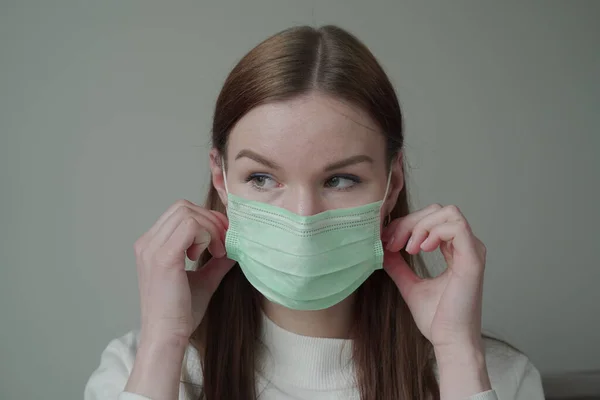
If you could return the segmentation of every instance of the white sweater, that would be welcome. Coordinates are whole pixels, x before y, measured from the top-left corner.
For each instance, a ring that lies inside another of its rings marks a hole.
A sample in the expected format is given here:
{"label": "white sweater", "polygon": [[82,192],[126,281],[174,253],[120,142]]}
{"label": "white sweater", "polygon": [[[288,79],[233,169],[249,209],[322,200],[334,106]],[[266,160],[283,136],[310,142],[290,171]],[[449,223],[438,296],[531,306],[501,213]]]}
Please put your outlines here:
{"label": "white sweater", "polygon": [[[296,400],[300,399],[321,400],[343,399],[348,400],[359,399],[358,391],[353,381],[354,372],[351,360],[351,340],[319,338],[298,335],[287,331],[278,326],[263,314],[263,342],[268,350],[257,375],[258,400]],[[539,372],[524,355],[497,341],[485,340],[486,361],[493,390],[475,395],[465,400],[544,400]],[[139,337],[137,331],[133,331],[117,339],[112,340],[102,354],[99,366],[90,377],[84,392],[84,400],[150,400],[145,397],[123,391],[134,364]],[[189,345],[183,362],[179,396],[180,400],[198,400],[202,381],[200,359],[195,349]]]}

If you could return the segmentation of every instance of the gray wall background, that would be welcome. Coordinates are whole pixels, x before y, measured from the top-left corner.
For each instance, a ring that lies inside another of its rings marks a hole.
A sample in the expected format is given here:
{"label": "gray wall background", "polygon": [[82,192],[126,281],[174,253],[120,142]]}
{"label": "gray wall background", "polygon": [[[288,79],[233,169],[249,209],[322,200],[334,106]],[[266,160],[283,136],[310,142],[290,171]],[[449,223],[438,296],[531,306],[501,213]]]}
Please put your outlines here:
{"label": "gray wall background", "polygon": [[265,0],[255,1],[4,1],[0,6],[0,399],[81,398],[84,385],[109,340],[137,327],[139,308],[133,243],[178,197],[201,203],[209,181],[207,158],[211,115],[218,91],[227,73],[246,52],[269,35],[293,25],[335,23],[355,33],[372,49],[392,78],[405,111],[410,181],[417,208],[433,202],[459,205],[489,250],[484,303],[484,327],[526,352],[544,375],[600,369],[600,267],[598,257],[600,145],[598,110],[600,103],[600,2],[594,1],[298,1]]}

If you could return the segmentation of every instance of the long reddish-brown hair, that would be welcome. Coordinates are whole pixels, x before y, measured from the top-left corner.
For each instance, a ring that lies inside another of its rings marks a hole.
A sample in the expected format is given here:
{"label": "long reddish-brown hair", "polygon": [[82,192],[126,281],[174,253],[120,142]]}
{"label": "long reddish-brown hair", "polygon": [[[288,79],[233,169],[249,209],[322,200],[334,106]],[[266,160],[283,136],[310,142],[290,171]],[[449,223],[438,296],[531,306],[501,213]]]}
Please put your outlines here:
{"label": "long reddish-brown hair", "polygon": [[[281,32],[265,40],[244,56],[227,77],[216,104],[212,133],[213,146],[222,154],[226,152],[229,133],[238,120],[255,107],[264,103],[285,100],[313,91],[318,91],[362,107],[378,125],[386,140],[386,155],[389,163],[403,149],[404,141],[402,113],[393,86],[382,68],[368,48],[354,36],[339,27],[325,26],[318,29],[310,27],[295,27]],[[362,400],[393,399],[439,399],[439,390],[433,367],[434,363],[432,345],[419,331],[408,308],[391,278],[382,270],[377,270],[358,290],[355,303],[352,335],[357,387]],[[202,323],[192,337],[192,344],[198,349],[202,359],[203,386],[201,398],[209,400],[247,400],[256,398],[255,369],[259,353],[259,340],[261,329],[260,295],[246,279],[239,267],[235,265],[225,277],[210,302]],[[410,213],[406,183],[390,216],[397,219]],[[215,189],[211,185],[205,207],[225,213],[225,209]],[[421,259],[402,252],[404,257],[419,276],[427,275]],[[205,252],[198,262],[202,265],[210,256]]]}

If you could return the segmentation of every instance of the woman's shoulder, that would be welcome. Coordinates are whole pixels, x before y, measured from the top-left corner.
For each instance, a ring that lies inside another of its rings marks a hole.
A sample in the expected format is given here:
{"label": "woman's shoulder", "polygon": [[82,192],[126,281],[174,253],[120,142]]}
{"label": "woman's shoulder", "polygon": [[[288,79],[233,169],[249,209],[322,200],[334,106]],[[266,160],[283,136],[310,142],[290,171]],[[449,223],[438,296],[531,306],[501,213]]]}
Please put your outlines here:
{"label": "woman's shoulder", "polygon": [[[133,368],[139,344],[139,330],[132,330],[121,336],[111,340],[101,354],[99,364],[89,378],[84,390],[84,400],[97,400],[118,399],[124,389]],[[202,375],[200,359],[197,351],[193,346],[189,345],[186,351],[183,361],[180,388],[180,399],[197,398],[200,392]]]}
{"label": "woman's shoulder", "polygon": [[139,335],[137,331],[131,331],[120,337],[111,340],[101,354],[99,364],[89,378],[84,390],[84,400],[96,400],[117,399],[123,391],[134,364],[136,354],[139,341]]}
{"label": "woman's shoulder", "polygon": [[486,337],[484,343],[486,363],[492,386],[496,391],[500,399],[508,398],[513,399],[529,399],[533,400],[544,399],[540,373],[527,356],[507,343],[497,339]]}

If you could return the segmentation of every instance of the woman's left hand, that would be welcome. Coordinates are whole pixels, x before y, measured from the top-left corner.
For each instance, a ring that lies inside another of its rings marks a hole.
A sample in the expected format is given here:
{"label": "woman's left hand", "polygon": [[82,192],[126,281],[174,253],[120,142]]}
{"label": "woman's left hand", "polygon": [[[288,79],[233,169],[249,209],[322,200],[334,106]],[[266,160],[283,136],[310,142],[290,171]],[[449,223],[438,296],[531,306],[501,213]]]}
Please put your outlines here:
{"label": "woman's left hand", "polygon": [[[383,230],[382,239],[385,249],[384,268],[396,284],[409,308],[418,327],[422,333],[433,345],[435,349],[452,348],[481,345],[481,324],[482,290],[486,251],[484,244],[474,235],[468,222],[456,206],[442,206],[435,204],[393,221]],[[429,279],[421,279],[411,269],[399,251],[405,247],[406,253],[415,254],[421,251],[432,252],[439,247],[447,263],[447,269],[437,277]]]}

